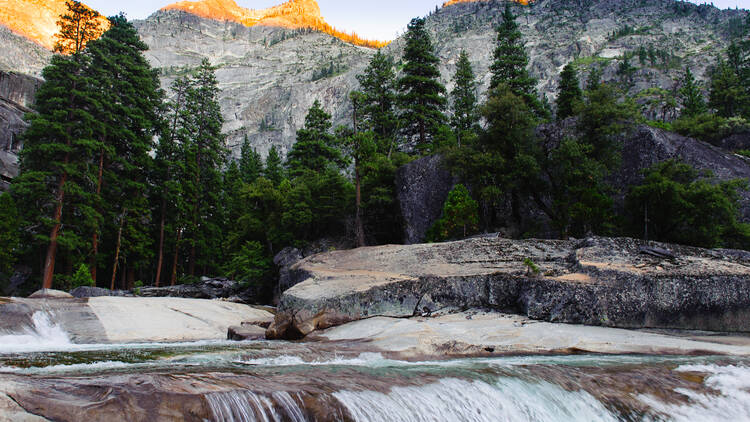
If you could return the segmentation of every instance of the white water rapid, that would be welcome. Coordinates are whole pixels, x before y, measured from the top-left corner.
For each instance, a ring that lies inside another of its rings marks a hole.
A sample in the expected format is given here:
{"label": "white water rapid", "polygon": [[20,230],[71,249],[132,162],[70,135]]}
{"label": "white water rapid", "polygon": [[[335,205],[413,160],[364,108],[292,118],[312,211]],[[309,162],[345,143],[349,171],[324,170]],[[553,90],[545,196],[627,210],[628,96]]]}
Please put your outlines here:
{"label": "white water rapid", "polygon": [[5,333],[0,336],[0,353],[21,353],[52,350],[58,350],[65,349],[72,344],[67,334],[61,327],[54,323],[48,313],[41,311],[36,311],[32,317],[32,326],[22,327],[20,331],[12,333]]}

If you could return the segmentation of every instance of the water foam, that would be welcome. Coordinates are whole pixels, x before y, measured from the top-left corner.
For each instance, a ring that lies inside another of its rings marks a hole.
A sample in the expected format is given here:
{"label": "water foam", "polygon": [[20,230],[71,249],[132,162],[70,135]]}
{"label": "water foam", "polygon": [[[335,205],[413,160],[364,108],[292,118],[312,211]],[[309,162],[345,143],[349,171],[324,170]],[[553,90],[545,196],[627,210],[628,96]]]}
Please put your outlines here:
{"label": "water foam", "polygon": [[[212,393],[205,396],[215,422],[252,422],[256,421],[271,422],[279,422],[286,421],[303,422],[307,420],[301,407],[291,394],[287,392],[274,392],[270,397],[248,391],[232,391],[228,392]],[[301,401],[299,393],[296,398]]]}
{"label": "water foam", "polygon": [[643,396],[639,398],[658,412],[669,416],[669,420],[679,422],[697,421],[708,422],[745,421],[750,420],[750,368],[742,366],[722,366],[710,364],[712,365],[684,365],[677,368],[677,372],[696,372],[709,374],[705,380],[704,385],[717,391],[719,395],[704,394],[685,389],[674,390],[684,395],[690,400],[687,404],[668,404],[650,396]]}
{"label": "water foam", "polygon": [[290,355],[286,355],[274,357],[240,360],[235,362],[248,365],[267,366],[361,366],[375,366],[389,364],[402,364],[406,362],[385,359],[380,353],[363,353],[355,358],[336,358],[324,360],[306,361],[298,356]]}
{"label": "water foam", "polygon": [[356,421],[367,422],[420,422],[465,421],[469,422],[532,421],[617,421],[616,417],[591,395],[585,392],[569,392],[555,385],[544,382],[532,383],[510,378],[501,380],[494,385],[479,381],[469,381],[457,379],[444,379],[437,383],[424,386],[395,387],[388,393],[369,391],[341,391],[332,395],[345,406]]}
{"label": "water foam", "polygon": [[66,332],[59,326],[53,323],[49,315],[45,312],[38,311],[32,315],[33,327],[26,327],[19,333],[8,334],[0,336],[0,353],[17,353],[58,350],[67,348],[72,344]]}

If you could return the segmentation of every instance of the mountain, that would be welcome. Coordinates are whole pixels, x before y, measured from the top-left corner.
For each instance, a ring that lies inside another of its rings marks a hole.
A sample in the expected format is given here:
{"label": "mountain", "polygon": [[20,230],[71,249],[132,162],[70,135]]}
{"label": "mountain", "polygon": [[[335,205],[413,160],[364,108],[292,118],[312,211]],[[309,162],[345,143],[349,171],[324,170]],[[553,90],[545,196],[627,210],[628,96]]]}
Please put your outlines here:
{"label": "mountain", "polygon": [[183,1],[167,6],[161,10],[178,10],[190,13],[203,18],[233,22],[249,26],[259,25],[292,29],[301,29],[305,28],[314,29],[336,37],[344,41],[357,45],[374,48],[379,48],[385,46],[386,42],[366,40],[353,33],[347,33],[336,29],[327,23],[322,16],[318,3],[314,0],[290,0],[285,3],[270,8],[257,10],[244,8],[237,5],[234,0],[202,0],[198,1]]}
{"label": "mountain", "polygon": [[[13,32],[33,41],[46,48],[52,50],[55,44],[55,35],[58,31],[57,22],[60,16],[67,11],[65,0],[3,0],[0,4],[0,25],[5,26]],[[100,21],[103,28],[109,24],[106,18],[102,17]]]}
{"label": "mountain", "polygon": [[[350,118],[349,91],[359,88],[356,79],[376,50],[347,43],[329,34],[304,27],[290,28],[288,22],[303,15],[308,22],[322,20],[315,0],[297,0],[263,11],[244,10],[231,0],[206,0],[178,3],[135,23],[142,38],[151,47],[147,54],[152,65],[162,71],[164,87],[206,58],[218,67],[217,76],[222,90],[221,103],[230,146],[238,146],[246,134],[263,154],[273,145],[289,150],[309,108],[317,98],[333,116],[335,125],[348,123]],[[567,62],[576,61],[584,78],[593,65],[603,67],[603,80],[621,80],[618,70],[626,56],[633,67],[631,94],[651,87],[672,88],[686,65],[700,78],[704,78],[717,53],[725,49],[735,28],[748,13],[744,10],[720,10],[714,7],[672,0],[539,0],[528,6],[514,6],[530,57],[529,70],[539,80],[538,91],[553,101],[559,73]],[[441,61],[442,80],[450,88],[457,58],[466,49],[480,81],[479,94],[486,92],[490,78],[488,70],[493,54],[497,27],[505,2],[491,0],[453,2],[427,17],[427,26]],[[404,40],[399,38],[382,49],[400,64]],[[23,54],[14,54],[15,65],[7,68],[35,75],[34,64],[23,63]],[[35,51],[14,38],[9,48],[14,51]]]}

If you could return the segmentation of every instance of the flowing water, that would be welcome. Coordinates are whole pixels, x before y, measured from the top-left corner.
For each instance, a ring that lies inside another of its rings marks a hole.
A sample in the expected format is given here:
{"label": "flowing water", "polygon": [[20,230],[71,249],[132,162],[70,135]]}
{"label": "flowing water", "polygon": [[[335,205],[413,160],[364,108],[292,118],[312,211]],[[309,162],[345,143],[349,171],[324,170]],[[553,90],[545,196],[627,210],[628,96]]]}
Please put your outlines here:
{"label": "flowing water", "polygon": [[33,317],[33,326],[0,337],[0,387],[20,405],[52,420],[86,421],[122,419],[143,420],[248,421],[601,421],[750,421],[750,360],[714,356],[690,357],[570,355],[566,356],[524,356],[408,361],[365,351],[351,344],[262,342],[235,343],[222,341],[174,344],[76,345],[43,312]]}

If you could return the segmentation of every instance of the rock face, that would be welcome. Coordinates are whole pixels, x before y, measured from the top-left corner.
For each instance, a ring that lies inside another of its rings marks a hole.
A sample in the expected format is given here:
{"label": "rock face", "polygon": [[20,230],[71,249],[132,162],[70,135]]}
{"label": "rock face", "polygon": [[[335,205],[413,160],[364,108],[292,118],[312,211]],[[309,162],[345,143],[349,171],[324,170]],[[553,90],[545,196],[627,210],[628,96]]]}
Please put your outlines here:
{"label": "rock face", "polygon": [[[735,179],[750,179],[750,158],[744,157],[713,145],[674,133],[644,125],[640,125],[619,140],[622,146],[622,154],[621,167],[612,173],[609,180],[616,192],[616,207],[622,207],[629,186],[640,183],[643,179],[642,170],[665,160],[674,159],[684,162],[700,171],[709,170],[717,180],[724,181]],[[571,135],[575,136],[575,119],[569,119],[560,124],[541,125],[536,133],[549,144],[557,144],[566,136]],[[742,220],[750,223],[750,191],[742,191],[740,195],[740,211]]]}
{"label": "rock face", "polygon": [[[361,319],[380,316],[407,317],[474,308],[501,310],[545,321],[627,328],[671,328],[722,331],[750,331],[750,253],[738,251],[731,252],[665,245],[655,245],[671,252],[676,258],[666,259],[642,252],[643,242],[631,239],[590,238],[584,241],[515,241],[496,238],[478,238],[458,242],[424,245],[375,247],[322,254],[308,258],[291,268],[307,281],[284,292],[274,324],[267,331],[268,338],[300,338],[314,331]],[[528,259],[538,267],[540,273],[534,274],[525,263]]]}
{"label": "rock face", "polygon": [[[147,54],[152,66],[161,70],[165,87],[189,68],[197,66],[204,57],[218,67],[217,75],[222,91],[220,100],[230,147],[237,149],[246,134],[263,155],[274,144],[284,153],[288,152],[309,108],[316,99],[333,115],[334,125],[350,123],[349,91],[359,88],[356,78],[372,57],[374,50],[355,46],[323,33],[269,26],[247,27],[239,23],[202,18],[182,11],[170,10],[156,13],[144,21],[136,22],[140,35],[150,48]],[[538,90],[551,98],[557,87],[559,72],[566,63],[575,59],[584,73],[593,63],[603,67],[603,80],[616,80],[621,56],[642,46],[673,56],[667,65],[660,61],[632,59],[635,68],[633,93],[654,86],[670,89],[684,66],[689,66],[699,79],[705,78],[707,66],[714,62],[714,52],[722,50],[728,43],[730,21],[744,18],[746,12],[739,10],[722,11],[714,7],[670,0],[607,0],[592,2],[564,0],[538,0],[531,5],[515,8],[529,54],[531,74],[539,79]],[[495,43],[495,29],[500,20],[504,1],[458,2],[429,15],[426,27],[433,39],[440,63],[441,78],[450,90],[459,52],[466,50],[480,82],[478,92],[484,94],[490,82],[489,70]],[[38,46],[7,31],[8,56],[0,58],[0,67],[37,75],[51,54]],[[383,49],[395,58],[398,65],[405,44],[402,36]],[[229,1],[212,1],[219,5]],[[633,32],[623,31],[627,25]]]}
{"label": "rock face", "polygon": [[419,159],[400,168],[396,175],[396,186],[398,198],[404,224],[404,242],[409,245],[424,241],[426,233],[436,220],[440,218],[445,201],[456,181],[443,163],[441,156],[435,155]]}
{"label": "rock face", "polygon": [[5,335],[17,333],[23,335],[36,332],[41,336],[49,335],[50,327],[35,327],[34,314],[41,313],[48,315],[50,321],[62,330],[71,342],[78,344],[168,342],[210,340],[222,340],[226,338],[227,328],[245,321],[269,320],[273,317],[269,312],[241,304],[219,301],[173,298],[95,297],[84,299],[43,296],[35,299],[0,299],[0,331]]}
{"label": "rock face", "polygon": [[29,107],[33,104],[36,91],[41,83],[39,79],[17,73],[0,71],[0,191],[4,190],[9,182],[18,175],[18,153],[23,146],[21,136],[28,126],[24,119],[24,115],[31,111]]}

